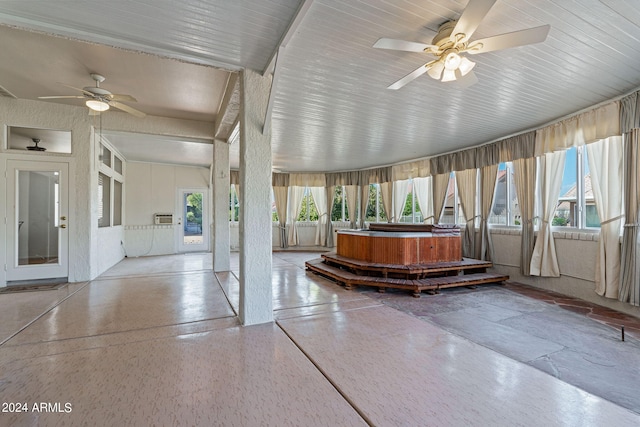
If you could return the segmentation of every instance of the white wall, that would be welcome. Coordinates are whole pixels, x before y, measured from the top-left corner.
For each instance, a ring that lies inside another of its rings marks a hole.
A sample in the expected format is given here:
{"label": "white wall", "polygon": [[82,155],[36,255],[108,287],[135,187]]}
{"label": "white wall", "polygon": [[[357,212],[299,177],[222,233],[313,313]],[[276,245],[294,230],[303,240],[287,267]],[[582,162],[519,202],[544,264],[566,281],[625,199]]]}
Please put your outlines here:
{"label": "white wall", "polygon": [[[179,166],[150,163],[132,162],[127,162],[127,174],[125,184],[125,211],[124,246],[127,256],[145,256],[152,255],[173,254],[177,252],[176,228],[177,218],[182,215],[177,210],[177,196],[179,188],[209,188],[209,168]],[[153,225],[155,213],[174,213],[174,225]],[[207,226],[211,227],[211,217]]]}

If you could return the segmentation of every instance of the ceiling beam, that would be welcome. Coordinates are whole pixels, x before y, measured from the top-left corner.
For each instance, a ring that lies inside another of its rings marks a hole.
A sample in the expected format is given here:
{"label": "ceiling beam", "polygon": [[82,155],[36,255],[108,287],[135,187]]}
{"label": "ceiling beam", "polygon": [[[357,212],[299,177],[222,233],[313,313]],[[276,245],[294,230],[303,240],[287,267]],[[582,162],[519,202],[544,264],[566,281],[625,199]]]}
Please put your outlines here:
{"label": "ceiling beam", "polygon": [[278,55],[280,48],[286,47],[289,42],[292,38],[294,36],[313,3],[313,0],[303,0],[295,16],[292,20],[289,26],[285,32],[277,47],[274,51],[269,61],[262,74],[263,76],[272,72],[275,67],[276,58]]}
{"label": "ceiling beam", "polygon": [[229,142],[229,139],[238,121],[240,108],[240,96],[239,77],[238,73],[231,73],[229,79],[225,93],[218,113],[216,117],[215,126],[214,138],[217,139]]}

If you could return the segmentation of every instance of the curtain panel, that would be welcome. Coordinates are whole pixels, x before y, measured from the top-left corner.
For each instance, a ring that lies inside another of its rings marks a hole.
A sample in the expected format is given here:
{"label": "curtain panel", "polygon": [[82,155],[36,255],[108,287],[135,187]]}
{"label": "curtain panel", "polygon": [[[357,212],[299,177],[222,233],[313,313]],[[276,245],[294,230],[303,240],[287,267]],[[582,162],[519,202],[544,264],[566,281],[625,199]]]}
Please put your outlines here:
{"label": "curtain panel", "polygon": [[426,177],[430,175],[430,163],[429,159],[423,159],[410,162],[392,166],[392,179],[394,182],[401,181],[413,178]]}
{"label": "curtain panel", "polygon": [[457,152],[434,157],[430,159],[430,173],[434,175],[483,167],[524,158],[534,157],[536,132],[531,131],[522,134],[503,139],[499,141],[481,146]]}
{"label": "curtain panel", "polygon": [[297,226],[296,222],[301,210],[305,187],[291,186],[289,188],[289,199],[287,219],[289,223],[288,236],[288,246],[297,246],[299,242]]}
{"label": "curtain panel", "polygon": [[601,223],[600,237],[598,242],[599,248],[595,272],[595,290],[597,294],[609,298],[618,298],[620,279],[621,246],[619,238],[623,220],[623,196],[621,190],[623,186],[623,148],[621,136],[616,136],[586,146],[591,174],[591,184],[596,206]]}
{"label": "curtain panel", "polygon": [[620,102],[616,101],[597,108],[596,108],[561,121],[537,130],[536,132],[535,151],[535,156],[541,156],[547,153],[566,149],[572,147],[590,143],[613,136],[620,135]]}
{"label": "curtain panel", "polygon": [[493,203],[497,176],[498,164],[486,166],[481,169],[480,176],[481,195],[480,208],[480,251],[477,258],[481,260],[487,260],[492,261],[495,259],[493,245],[489,228],[488,221]]}
{"label": "curtain panel", "polygon": [[536,160],[534,157],[518,159],[513,161],[514,169],[514,178],[517,196],[520,207],[522,232],[521,235],[521,271],[523,275],[530,276],[531,259],[534,246],[534,229],[533,225],[535,190],[536,166]]}
{"label": "curtain panel", "polygon": [[542,185],[540,190],[541,196],[542,217],[538,234],[531,259],[530,275],[548,277],[559,277],[560,273],[555,244],[552,229],[552,223],[553,215],[556,209],[562,181],[566,151],[557,151],[559,152],[547,153],[540,158],[540,175],[542,178]]}
{"label": "curtain panel", "polygon": [[393,222],[395,223],[399,222],[402,216],[404,209],[406,201],[407,196],[409,192],[409,180],[394,181],[393,189],[393,218],[388,218],[389,222]]}
{"label": "curtain panel", "polygon": [[621,280],[618,299],[623,302],[628,302],[636,306],[640,306],[640,263],[638,259],[640,255],[640,198],[639,194],[640,188],[640,129],[633,129],[623,135],[624,145],[624,173],[625,181],[623,197],[625,220],[623,231],[622,244]]}
{"label": "curtain panel", "polygon": [[287,221],[287,213],[288,191],[288,186],[273,186],[276,211],[278,216],[279,227],[280,245],[281,248],[285,248],[288,247],[288,238],[286,225]]}
{"label": "curtain panel", "polygon": [[423,218],[423,222],[426,223],[433,224],[434,217],[433,210],[433,190],[432,186],[433,178],[429,176],[429,177],[414,178],[413,180],[414,190],[420,209]]}
{"label": "curtain panel", "polygon": [[311,194],[315,203],[318,213],[318,220],[316,228],[315,244],[318,246],[326,246],[326,237],[327,207],[327,189],[324,187],[310,187]]}
{"label": "curtain panel", "polygon": [[354,229],[358,226],[356,225],[357,215],[357,192],[357,185],[345,185],[345,189],[347,206],[349,218],[350,225],[350,229]]}
{"label": "curtain panel", "polygon": [[433,177],[433,223],[438,224],[446,201],[447,193],[450,177],[450,173],[446,173],[444,174],[439,174]]}
{"label": "curtain panel", "polygon": [[336,187],[335,185],[326,188],[326,202],[327,210],[328,214],[326,224],[326,237],[325,246],[329,247],[333,247],[334,245],[333,227],[332,220],[332,212],[333,206],[335,199]]}
{"label": "curtain panel", "polygon": [[477,181],[477,169],[470,169],[456,172],[456,181],[458,189],[458,195],[466,221],[465,226],[464,238],[462,244],[462,253],[464,257],[473,258],[477,258],[476,251],[476,242],[475,223],[476,217],[475,213],[476,209]]}

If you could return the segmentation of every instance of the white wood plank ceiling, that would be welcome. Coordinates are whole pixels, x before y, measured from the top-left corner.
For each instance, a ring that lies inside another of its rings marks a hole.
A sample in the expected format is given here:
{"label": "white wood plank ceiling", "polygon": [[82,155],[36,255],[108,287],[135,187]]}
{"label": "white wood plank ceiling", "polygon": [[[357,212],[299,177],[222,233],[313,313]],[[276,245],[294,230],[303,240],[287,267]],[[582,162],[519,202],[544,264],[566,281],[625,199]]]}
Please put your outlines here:
{"label": "white wood plank ceiling", "polygon": [[[630,92],[640,87],[640,2],[629,0],[498,0],[474,33],[471,40],[547,24],[552,26],[548,37],[543,43],[473,56],[478,83],[463,90],[422,76],[396,92],[385,88],[430,59],[425,54],[372,49],[377,38],[386,37],[429,43],[442,22],[460,17],[468,0],[315,0],[284,50],[278,66],[279,74],[272,123],[273,167],[278,170],[307,172],[348,170],[386,165],[474,146],[540,126],[558,118]],[[203,1],[190,0],[178,2],[168,0],[79,2],[75,1],[5,1],[0,2],[0,23],[178,59],[183,67],[202,64],[230,71],[246,68],[264,71],[300,5],[299,0]],[[0,85],[20,97],[35,98],[33,93],[21,90],[31,82],[29,69],[17,69],[21,62],[0,57]],[[158,71],[150,68],[118,77],[141,92],[134,95],[140,100],[163,89],[143,83]],[[211,75],[188,75],[191,82],[201,93]],[[161,103],[189,96],[189,89],[177,87]],[[177,106],[176,113],[165,107],[163,115],[176,116],[185,108]],[[185,80],[178,70],[164,77],[168,79]],[[215,117],[219,103],[209,106],[208,117]],[[71,72],[67,66],[55,80],[69,82],[62,73]],[[47,62],[46,52],[39,52],[40,61]],[[220,95],[212,88],[213,97]]]}

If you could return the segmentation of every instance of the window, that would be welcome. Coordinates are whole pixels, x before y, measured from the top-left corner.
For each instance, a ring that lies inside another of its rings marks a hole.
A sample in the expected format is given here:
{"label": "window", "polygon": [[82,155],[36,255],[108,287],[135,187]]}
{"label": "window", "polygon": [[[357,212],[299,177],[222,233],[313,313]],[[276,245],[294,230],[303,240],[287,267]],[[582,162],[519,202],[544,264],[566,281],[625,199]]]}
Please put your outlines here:
{"label": "window", "polygon": [[113,225],[116,226],[122,225],[122,183],[114,179],[113,200],[114,205],[113,212]]}
{"label": "window", "polygon": [[594,227],[600,228],[600,222],[591,185],[591,178],[587,156],[587,152],[582,145],[579,147],[573,147],[566,152],[566,157],[560,193],[556,210],[553,219],[552,225],[581,228]]}
{"label": "window", "polygon": [[234,184],[231,184],[230,187],[229,198],[230,196],[229,213],[229,221],[234,222],[239,222],[239,200],[237,196]]}
{"label": "window", "polygon": [[98,227],[110,227],[110,185],[111,181],[109,177],[103,173],[99,173],[98,178]]}
{"label": "window", "polygon": [[423,217],[421,211],[415,192],[415,187],[413,184],[413,179],[410,179],[409,188],[409,192],[406,198],[404,208],[399,222],[410,223],[423,223]]}
{"label": "window", "polygon": [[331,212],[331,221],[349,221],[349,214],[347,205],[346,200],[346,192],[344,186],[336,186],[335,190],[334,203]]}
{"label": "window", "polygon": [[366,214],[365,218],[367,222],[378,222],[387,220],[387,216],[384,209],[380,192],[380,188],[379,184],[370,184],[369,189],[369,198],[367,206]]}
{"label": "window", "polygon": [[110,149],[104,143],[98,143],[98,167],[99,171],[98,180],[98,227],[121,226],[123,221],[123,184],[124,180],[123,175],[123,161]]}
{"label": "window", "polygon": [[458,191],[456,183],[455,173],[451,172],[446,194],[446,198],[442,214],[439,222],[445,224],[464,224],[465,220],[461,205],[458,196]]}
{"label": "window", "polygon": [[514,171],[512,162],[507,162],[499,164],[493,203],[488,222],[491,224],[511,226],[518,226],[521,224],[520,219],[520,213],[515,186]]}
{"label": "window", "polygon": [[301,210],[299,215],[296,221],[303,222],[317,221],[319,216],[309,187],[305,187]]}

